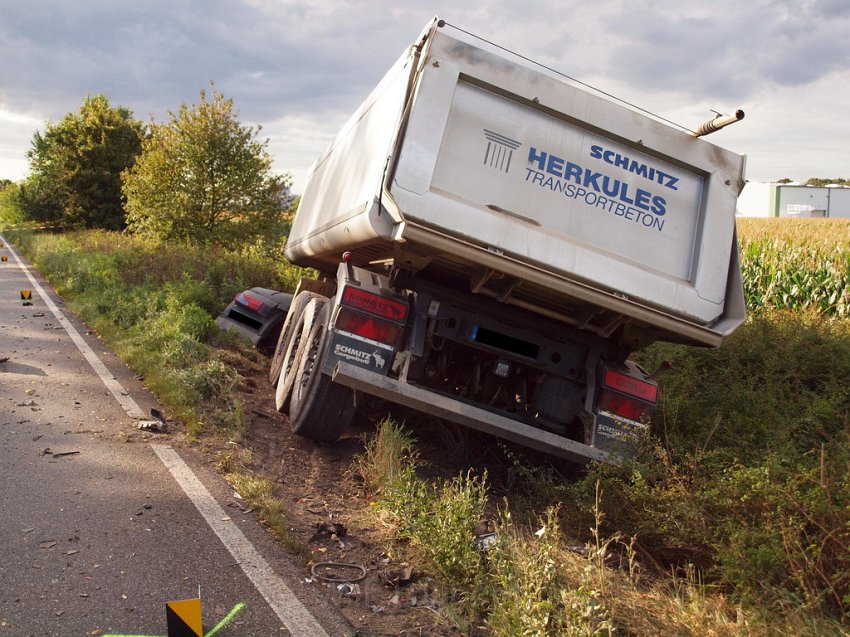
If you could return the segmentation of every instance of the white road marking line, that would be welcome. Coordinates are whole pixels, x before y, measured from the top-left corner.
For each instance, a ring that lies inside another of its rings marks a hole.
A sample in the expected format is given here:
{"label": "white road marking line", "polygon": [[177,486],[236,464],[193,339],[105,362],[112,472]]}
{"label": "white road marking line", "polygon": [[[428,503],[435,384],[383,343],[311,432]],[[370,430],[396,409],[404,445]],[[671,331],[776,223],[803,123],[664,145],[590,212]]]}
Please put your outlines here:
{"label": "white road marking line", "polygon": [[[226,516],[225,512],[192,471],[172,448],[152,443],[151,447],[224,545],[293,637],[330,637],[310,612],[284,583],[234,523],[222,521]],[[79,333],[45,292],[0,232],[0,240],[5,244],[33,287],[69,335],[88,362],[125,411],[131,418],[140,419],[146,417],[141,409],[82,338]]]}
{"label": "white road marking line", "polygon": [[33,287],[62,326],[101,380],[130,418],[139,420],[146,417],[142,410],[85,341],[59,308],[45,292],[4,236],[0,233],[0,239],[11,253],[20,268],[25,274]]}
{"label": "white road marking line", "polygon": [[248,577],[293,637],[330,637],[310,612],[284,583],[234,523],[222,519],[229,517],[197,477],[173,449],[165,445],[151,444],[152,448]]}

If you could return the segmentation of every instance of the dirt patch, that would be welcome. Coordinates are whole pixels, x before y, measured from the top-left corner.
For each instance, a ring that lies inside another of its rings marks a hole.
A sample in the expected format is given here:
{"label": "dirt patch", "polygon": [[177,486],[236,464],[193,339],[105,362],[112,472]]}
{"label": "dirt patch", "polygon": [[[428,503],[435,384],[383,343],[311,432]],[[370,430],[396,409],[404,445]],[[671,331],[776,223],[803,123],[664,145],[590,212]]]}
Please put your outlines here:
{"label": "dirt patch", "polygon": [[[287,417],[275,411],[274,392],[268,381],[268,358],[258,354],[250,356],[229,352],[227,361],[237,369],[242,379],[237,390],[243,405],[246,424],[243,446],[251,451],[251,470],[275,483],[275,494],[283,503],[294,543],[304,548],[304,579],[324,592],[362,636],[445,636],[462,634],[443,612],[446,606],[431,578],[415,563],[409,563],[388,541],[388,532],[369,510],[370,503],[358,479],[351,472],[356,456],[364,451],[364,440],[375,432],[375,424],[388,414],[414,432],[425,476],[449,478],[471,470],[481,475],[486,469],[491,503],[509,499],[514,517],[527,505],[535,508],[544,494],[530,493],[514,473],[518,462],[527,468],[550,466],[565,480],[581,471],[576,466],[444,421],[370,398],[360,405],[355,421],[335,444],[321,444],[292,434]],[[473,627],[466,634],[487,635],[486,631]]]}
{"label": "dirt patch", "polygon": [[[273,391],[268,382],[263,358],[255,362],[242,359],[239,364],[242,380],[238,390],[244,405],[247,431],[242,444],[251,451],[252,470],[274,482],[276,494],[283,503],[294,540],[308,547],[310,559],[304,566],[304,580],[326,591],[327,596],[362,635],[385,636],[417,635],[434,636],[456,635],[460,632],[439,614],[442,603],[430,577],[388,550],[385,532],[368,511],[369,501],[350,471],[356,455],[362,452],[364,437],[374,431],[374,419],[359,417],[339,441],[333,444],[319,444],[292,434],[286,417],[275,410]],[[441,446],[430,432],[427,445]]]}

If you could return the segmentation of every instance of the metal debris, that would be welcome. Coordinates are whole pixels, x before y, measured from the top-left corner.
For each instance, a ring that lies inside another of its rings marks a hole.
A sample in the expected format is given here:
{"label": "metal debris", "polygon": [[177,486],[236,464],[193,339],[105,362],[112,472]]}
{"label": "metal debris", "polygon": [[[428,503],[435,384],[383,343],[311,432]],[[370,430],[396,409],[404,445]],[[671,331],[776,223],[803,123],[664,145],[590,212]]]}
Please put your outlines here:
{"label": "metal debris", "polygon": [[337,585],[337,590],[344,596],[355,597],[359,597],[361,594],[361,590],[359,584],[353,583],[342,583]]}
{"label": "metal debris", "polygon": [[41,453],[42,456],[49,455],[55,458],[72,455],[76,455],[82,452],[78,450],[66,451],[54,451],[49,448],[45,448]]}
{"label": "metal debris", "polygon": [[139,430],[157,433],[167,433],[168,429],[168,424],[162,415],[160,411],[154,408],[150,408],[150,413],[154,420],[139,421],[136,426]]}

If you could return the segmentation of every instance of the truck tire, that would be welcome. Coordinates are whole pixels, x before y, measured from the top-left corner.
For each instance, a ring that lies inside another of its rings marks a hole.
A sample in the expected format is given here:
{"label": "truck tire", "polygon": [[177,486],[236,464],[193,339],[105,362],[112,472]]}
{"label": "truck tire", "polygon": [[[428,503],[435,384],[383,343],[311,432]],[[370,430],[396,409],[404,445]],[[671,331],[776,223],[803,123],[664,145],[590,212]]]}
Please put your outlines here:
{"label": "truck tire", "polygon": [[318,315],[328,300],[320,295],[311,294],[310,298],[296,319],[292,329],[292,333],[284,353],[281,358],[281,367],[275,393],[275,404],[278,411],[282,413],[289,413],[290,398],[301,352]]}
{"label": "truck tire", "polygon": [[278,382],[285,353],[293,335],[295,323],[303,311],[309,301],[319,295],[306,291],[302,291],[293,300],[282,326],[271,362],[269,372],[269,381],[272,386],[276,388]]}
{"label": "truck tire", "polygon": [[330,377],[321,372],[330,340],[330,333],[328,327],[332,305],[327,303],[315,322],[302,350],[291,398],[290,409],[290,425],[294,433],[321,442],[334,442],[351,421],[355,412],[354,393],[350,388],[333,382]]}

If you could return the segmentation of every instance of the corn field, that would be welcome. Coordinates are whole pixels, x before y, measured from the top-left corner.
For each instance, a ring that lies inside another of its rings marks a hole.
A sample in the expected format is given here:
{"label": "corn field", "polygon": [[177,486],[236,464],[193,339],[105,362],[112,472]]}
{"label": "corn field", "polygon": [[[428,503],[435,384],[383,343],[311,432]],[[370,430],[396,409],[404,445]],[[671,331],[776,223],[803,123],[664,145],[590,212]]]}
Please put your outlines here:
{"label": "corn field", "polygon": [[826,315],[844,317],[850,316],[850,220],[834,219],[739,219],[737,223],[745,297],[748,310],[752,312],[775,308],[816,311]]}

